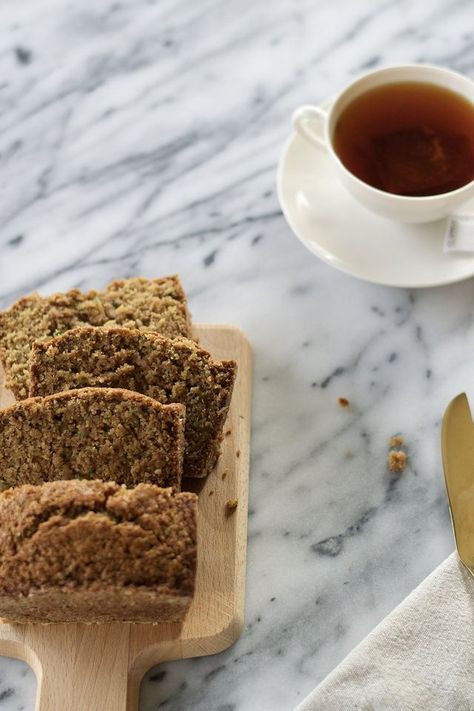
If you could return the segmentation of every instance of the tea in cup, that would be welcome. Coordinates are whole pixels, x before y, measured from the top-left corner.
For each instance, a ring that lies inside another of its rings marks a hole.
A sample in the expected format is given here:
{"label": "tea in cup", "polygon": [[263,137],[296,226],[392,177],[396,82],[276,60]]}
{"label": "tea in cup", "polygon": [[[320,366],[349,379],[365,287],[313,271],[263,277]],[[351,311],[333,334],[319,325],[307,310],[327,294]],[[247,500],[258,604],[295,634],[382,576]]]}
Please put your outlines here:
{"label": "tea in cup", "polygon": [[357,79],[339,94],[330,107],[302,106],[293,115],[293,127],[305,140],[328,151],[343,183],[359,202],[376,213],[395,220],[410,222],[426,222],[447,216],[474,195],[474,82],[464,76],[443,68],[425,65],[403,65],[375,70]]}

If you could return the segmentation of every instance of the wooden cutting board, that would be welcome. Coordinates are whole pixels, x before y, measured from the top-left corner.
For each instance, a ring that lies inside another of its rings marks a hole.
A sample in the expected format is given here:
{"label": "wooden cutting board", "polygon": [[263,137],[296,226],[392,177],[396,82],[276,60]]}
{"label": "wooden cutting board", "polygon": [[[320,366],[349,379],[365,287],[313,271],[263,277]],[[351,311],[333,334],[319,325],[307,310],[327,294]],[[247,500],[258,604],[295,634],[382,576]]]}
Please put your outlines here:
{"label": "wooden cutting board", "polygon": [[[217,653],[227,648],[238,638],[243,624],[245,581],[251,395],[251,353],[249,344],[242,332],[235,327],[215,325],[196,325],[195,329],[202,345],[218,359],[235,359],[238,363],[237,379],[225,430],[230,432],[224,438],[221,457],[215,471],[204,480],[185,481],[183,486],[199,493],[198,560],[196,595],[183,625],[172,624],[44,625],[20,625],[0,624],[0,654],[25,660],[35,670],[38,684],[36,711],[137,711],[140,682],[145,672],[151,667],[161,662]],[[0,381],[0,406],[4,407],[14,401],[12,394],[3,387],[3,372]],[[226,511],[226,502],[231,499],[238,499],[237,509],[230,515]]]}

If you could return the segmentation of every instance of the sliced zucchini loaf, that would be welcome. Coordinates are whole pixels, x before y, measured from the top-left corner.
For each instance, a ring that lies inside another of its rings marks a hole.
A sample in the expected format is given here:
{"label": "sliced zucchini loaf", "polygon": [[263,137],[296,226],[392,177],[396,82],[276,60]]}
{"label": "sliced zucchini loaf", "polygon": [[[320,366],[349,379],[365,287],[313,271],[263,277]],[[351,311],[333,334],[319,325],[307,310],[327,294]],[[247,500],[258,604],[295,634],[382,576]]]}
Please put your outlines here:
{"label": "sliced zucchini loaf", "polygon": [[186,296],[177,275],[158,279],[137,278],[114,281],[103,291],[92,291],[84,293],[76,289],[46,297],[35,294],[20,299],[7,310],[0,313],[0,358],[6,371],[6,387],[12,390],[17,399],[28,398],[28,362],[31,345],[35,340],[49,337],[63,333],[70,329],[84,324],[92,326],[112,326],[117,325],[158,332],[170,337],[182,336],[191,338],[191,328]]}
{"label": "sliced zucchini loaf", "polygon": [[28,483],[37,484],[46,481],[75,478],[113,480],[121,484],[133,485],[143,481],[163,486],[180,487],[184,441],[184,429],[185,411],[182,405],[162,405],[155,400],[140,394],[119,389],[87,388],[57,394],[44,398],[32,398],[18,402],[0,411],[0,486],[10,487]]}
{"label": "sliced zucchini loaf", "polygon": [[236,362],[214,360],[209,353],[193,342],[185,339],[169,339],[161,335],[120,328],[99,329],[83,327],[68,331],[64,335],[34,343],[30,363],[30,393],[34,396],[90,386],[124,388],[145,394],[163,403],[181,403],[186,407],[184,476],[197,477],[205,476],[214,466],[219,455],[223,428],[231,398],[236,372]]}

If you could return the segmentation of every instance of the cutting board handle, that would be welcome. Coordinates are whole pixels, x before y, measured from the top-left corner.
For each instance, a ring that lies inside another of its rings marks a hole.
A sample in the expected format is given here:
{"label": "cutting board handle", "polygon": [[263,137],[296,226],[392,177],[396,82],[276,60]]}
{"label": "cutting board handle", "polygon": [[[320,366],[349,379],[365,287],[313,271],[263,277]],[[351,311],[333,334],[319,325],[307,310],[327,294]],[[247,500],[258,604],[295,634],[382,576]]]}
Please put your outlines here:
{"label": "cutting board handle", "polygon": [[0,628],[0,654],[23,659],[33,668],[37,678],[37,697],[35,711],[137,711],[139,687],[127,690],[129,662],[129,648],[130,626],[125,624],[107,625],[12,625],[2,624]]}

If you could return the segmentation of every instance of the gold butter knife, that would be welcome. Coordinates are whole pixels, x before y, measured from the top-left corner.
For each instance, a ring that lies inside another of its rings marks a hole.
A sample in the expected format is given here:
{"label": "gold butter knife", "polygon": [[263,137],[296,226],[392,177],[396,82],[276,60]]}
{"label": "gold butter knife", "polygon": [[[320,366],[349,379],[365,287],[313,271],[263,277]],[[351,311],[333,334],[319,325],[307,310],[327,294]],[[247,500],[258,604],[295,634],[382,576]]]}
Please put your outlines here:
{"label": "gold butter knife", "polygon": [[459,557],[472,575],[474,575],[474,425],[466,393],[462,393],[454,398],[448,406],[443,417],[441,438],[443,463],[445,479],[454,534]]}

